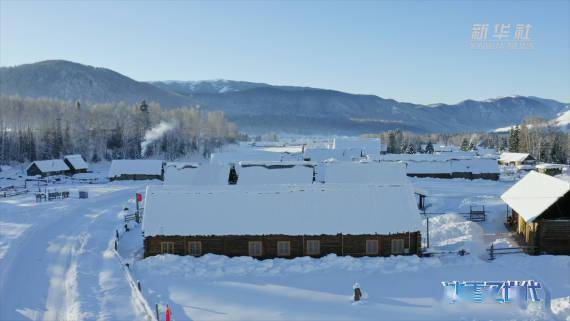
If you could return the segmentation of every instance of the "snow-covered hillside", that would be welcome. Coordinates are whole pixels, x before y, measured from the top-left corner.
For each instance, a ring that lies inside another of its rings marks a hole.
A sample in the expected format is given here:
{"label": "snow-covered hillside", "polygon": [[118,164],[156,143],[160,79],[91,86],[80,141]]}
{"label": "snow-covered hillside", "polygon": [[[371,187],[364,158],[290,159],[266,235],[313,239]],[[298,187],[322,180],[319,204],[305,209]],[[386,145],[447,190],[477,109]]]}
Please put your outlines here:
{"label": "snow-covered hillside", "polygon": [[[557,114],[557,117],[547,122],[546,124],[560,128],[561,130],[566,132],[570,130],[570,110],[568,110]],[[498,128],[496,129],[492,132],[500,133],[504,133],[509,131],[510,129],[519,124],[512,124],[514,125]],[[570,108],[570,106],[567,106],[567,108]]]}

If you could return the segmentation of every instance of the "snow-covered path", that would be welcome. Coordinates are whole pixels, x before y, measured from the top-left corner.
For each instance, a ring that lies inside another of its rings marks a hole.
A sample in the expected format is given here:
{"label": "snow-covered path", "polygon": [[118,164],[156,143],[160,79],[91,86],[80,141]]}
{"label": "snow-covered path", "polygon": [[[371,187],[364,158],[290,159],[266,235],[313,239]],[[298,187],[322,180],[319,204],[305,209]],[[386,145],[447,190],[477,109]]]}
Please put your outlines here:
{"label": "snow-covered path", "polygon": [[0,320],[142,320],[146,317],[131,298],[131,289],[124,277],[124,273],[118,261],[109,250],[114,229],[120,222],[117,215],[127,199],[132,198],[137,187],[121,186],[100,186],[98,187],[86,187],[90,194],[90,198],[86,200],[71,199],[40,204],[32,206],[24,202],[18,206],[30,206],[22,211],[30,216],[30,227],[18,238],[12,241],[0,265]]}

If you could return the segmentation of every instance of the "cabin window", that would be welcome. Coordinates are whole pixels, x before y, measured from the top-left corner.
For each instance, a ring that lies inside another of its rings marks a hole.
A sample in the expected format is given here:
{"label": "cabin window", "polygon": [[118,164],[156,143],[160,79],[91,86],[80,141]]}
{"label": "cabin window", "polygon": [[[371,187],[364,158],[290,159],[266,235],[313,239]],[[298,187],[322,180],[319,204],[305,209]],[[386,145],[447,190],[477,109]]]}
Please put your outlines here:
{"label": "cabin window", "polygon": [[174,242],[161,242],[161,254],[173,254],[174,252]]}
{"label": "cabin window", "polygon": [[194,256],[198,256],[202,255],[202,245],[200,241],[192,241],[188,242],[188,254]]}
{"label": "cabin window", "polygon": [[366,255],[378,255],[378,251],[379,247],[378,244],[378,240],[366,240]]}
{"label": "cabin window", "polygon": [[290,241],[278,241],[277,244],[277,255],[280,256],[290,256]]}
{"label": "cabin window", "polygon": [[306,245],[306,249],[307,255],[319,255],[320,253],[320,241],[318,240],[308,240]]}
{"label": "cabin window", "polygon": [[391,242],[391,254],[403,254],[404,252],[404,240],[402,239],[392,239]]}
{"label": "cabin window", "polygon": [[262,242],[258,241],[250,241],[248,246],[249,250],[249,256],[261,256],[262,254]]}

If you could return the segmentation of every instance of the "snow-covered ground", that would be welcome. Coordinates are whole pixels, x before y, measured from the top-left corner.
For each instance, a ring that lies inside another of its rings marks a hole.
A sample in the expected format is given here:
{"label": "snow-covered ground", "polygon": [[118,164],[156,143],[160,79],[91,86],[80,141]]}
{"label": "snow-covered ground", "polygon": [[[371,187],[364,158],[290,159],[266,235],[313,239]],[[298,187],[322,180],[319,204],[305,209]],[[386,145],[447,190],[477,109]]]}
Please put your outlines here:
{"label": "snow-covered ground", "polygon": [[[446,213],[430,215],[430,250],[434,252],[453,252],[429,257],[404,256],[381,258],[359,258],[330,256],[320,259],[305,258],[265,260],[261,261],[246,257],[230,258],[208,254],[200,258],[165,255],[141,259],[142,239],[139,226],[132,224],[129,232],[123,231],[122,210],[126,207],[132,208],[135,191],[143,191],[148,182],[122,182],[88,185],[62,184],[49,187],[72,192],[70,199],[36,203],[33,194],[0,199],[0,320],[149,320],[157,303],[162,315],[167,304],[173,308],[173,320],[512,320],[570,320],[570,256],[528,256],[524,254],[503,255],[489,262],[485,249],[491,242],[502,245],[513,242],[503,225],[506,207],[499,196],[515,182],[480,180],[413,178],[411,183],[428,193],[428,213]],[[546,289],[547,299],[527,307],[517,304],[473,303],[449,304],[440,282],[458,280],[530,280],[541,281]],[[466,221],[459,213],[469,211],[469,205],[484,205],[488,213],[487,221],[480,223]],[[351,302],[352,284],[359,282],[365,295],[364,300],[357,304]],[[113,239],[118,228],[121,234],[118,249],[123,261],[115,255]],[[89,199],[77,199],[78,190],[89,191]],[[455,254],[460,248],[471,253],[462,257]],[[105,164],[96,169],[102,176],[109,165]],[[141,282],[142,297],[134,285],[137,280]],[[5,169],[0,176],[10,176],[10,169]]]}
{"label": "snow-covered ground", "polygon": [[[109,251],[113,246],[111,239],[121,222],[118,214],[137,190],[144,190],[145,183],[133,184],[115,184],[93,185],[61,184],[47,187],[51,190],[70,191],[71,197],[67,199],[36,203],[34,193],[8,198],[0,198],[0,320],[145,320],[144,308],[133,294],[118,258]],[[78,199],[78,190],[88,191],[89,199]]]}

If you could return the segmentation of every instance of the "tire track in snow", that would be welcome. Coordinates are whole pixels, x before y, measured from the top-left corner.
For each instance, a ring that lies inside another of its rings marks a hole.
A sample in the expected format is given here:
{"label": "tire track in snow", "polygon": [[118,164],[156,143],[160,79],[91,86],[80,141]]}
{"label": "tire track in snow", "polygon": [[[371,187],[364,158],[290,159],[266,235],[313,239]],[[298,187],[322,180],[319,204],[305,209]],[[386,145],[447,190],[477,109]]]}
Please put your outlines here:
{"label": "tire track in snow", "polygon": [[67,237],[62,239],[70,242],[59,244],[51,241],[48,251],[56,256],[57,260],[48,269],[51,273],[50,285],[46,302],[46,311],[42,320],[50,321],[65,320],[75,320],[79,321],[83,320],[81,313],[81,307],[78,300],[77,269],[77,265],[78,256],[82,253],[90,235],[84,232],[77,237]]}
{"label": "tire track in snow", "polygon": [[[116,214],[128,198],[132,196],[137,186],[113,188],[87,200],[69,200],[48,208],[44,207],[30,208],[31,213],[43,216],[49,215],[47,219],[40,221],[29,229],[10,248],[0,267],[0,320],[120,320],[139,320],[141,314],[133,305],[130,287],[122,274],[115,272],[122,268],[114,260],[112,265],[105,261],[103,253],[108,247],[109,236],[118,222]],[[113,298],[122,302],[121,306],[102,304],[101,296],[109,292],[99,278],[102,272],[114,274],[119,277],[113,278],[112,290]]]}

